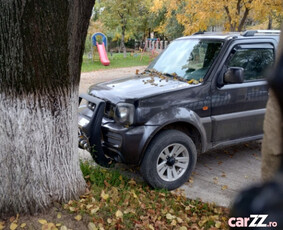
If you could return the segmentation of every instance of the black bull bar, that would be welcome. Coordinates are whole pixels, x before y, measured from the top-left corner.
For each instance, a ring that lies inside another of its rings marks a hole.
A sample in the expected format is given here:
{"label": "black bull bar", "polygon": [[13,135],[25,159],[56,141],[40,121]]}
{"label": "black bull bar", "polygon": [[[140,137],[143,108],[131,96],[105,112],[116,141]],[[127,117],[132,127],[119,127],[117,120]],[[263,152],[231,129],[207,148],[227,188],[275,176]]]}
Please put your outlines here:
{"label": "black bull bar", "polygon": [[[79,106],[81,103],[82,99],[84,99],[88,102],[91,102],[96,107],[92,110],[93,112],[91,118],[87,117],[87,119],[90,120],[88,124],[83,126],[79,126],[79,143],[81,138],[86,138],[89,144],[88,148],[86,149],[88,150],[95,161],[98,164],[106,167],[110,165],[112,160],[106,157],[103,150],[101,139],[101,128],[102,120],[106,103],[102,100],[98,98],[96,98],[87,94],[81,94],[79,97]],[[79,119],[82,117],[86,117],[84,114],[79,112],[78,117],[79,115]]]}

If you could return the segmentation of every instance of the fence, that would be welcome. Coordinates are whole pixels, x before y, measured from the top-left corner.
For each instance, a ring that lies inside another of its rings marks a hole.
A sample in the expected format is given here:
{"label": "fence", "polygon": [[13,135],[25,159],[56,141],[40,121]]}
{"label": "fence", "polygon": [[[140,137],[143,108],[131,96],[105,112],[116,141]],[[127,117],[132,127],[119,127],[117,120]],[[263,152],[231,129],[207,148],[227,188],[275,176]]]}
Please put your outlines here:
{"label": "fence", "polygon": [[149,38],[145,40],[145,45],[144,47],[146,51],[150,51],[154,50],[158,52],[160,52],[167,48],[168,44],[169,46],[169,41],[156,39],[151,39]]}

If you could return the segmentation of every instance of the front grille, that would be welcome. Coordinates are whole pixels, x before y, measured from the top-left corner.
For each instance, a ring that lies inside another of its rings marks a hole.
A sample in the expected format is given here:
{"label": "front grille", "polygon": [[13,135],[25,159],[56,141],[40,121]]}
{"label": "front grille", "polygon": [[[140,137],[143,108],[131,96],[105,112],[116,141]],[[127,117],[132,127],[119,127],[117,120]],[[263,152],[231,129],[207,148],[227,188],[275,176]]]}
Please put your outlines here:
{"label": "front grille", "polygon": [[106,105],[105,108],[104,113],[107,118],[114,119],[114,111],[115,105],[108,101],[106,101]]}

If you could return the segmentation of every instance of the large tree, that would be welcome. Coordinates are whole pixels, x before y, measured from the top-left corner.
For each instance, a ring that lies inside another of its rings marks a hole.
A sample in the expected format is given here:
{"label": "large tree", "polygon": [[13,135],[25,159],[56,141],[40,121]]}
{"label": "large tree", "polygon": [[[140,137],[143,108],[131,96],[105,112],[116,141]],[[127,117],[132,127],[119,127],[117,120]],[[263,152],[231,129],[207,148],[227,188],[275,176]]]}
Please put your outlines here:
{"label": "large tree", "polygon": [[78,91],[84,42],[94,0],[24,0],[20,1],[14,0],[0,0],[0,137],[0,214],[27,213],[34,213],[44,209],[54,202],[63,202],[77,197],[85,191],[85,183],[80,170],[77,149],[77,119]]}

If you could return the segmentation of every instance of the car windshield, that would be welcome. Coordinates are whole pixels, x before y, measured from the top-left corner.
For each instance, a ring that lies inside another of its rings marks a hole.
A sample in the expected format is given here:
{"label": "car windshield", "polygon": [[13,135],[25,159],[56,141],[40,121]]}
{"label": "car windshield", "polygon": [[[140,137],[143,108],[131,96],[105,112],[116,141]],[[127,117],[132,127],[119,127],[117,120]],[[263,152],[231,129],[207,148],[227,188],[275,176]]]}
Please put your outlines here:
{"label": "car windshield", "polygon": [[151,63],[147,69],[149,71],[155,71],[167,75],[177,77],[182,80],[189,81],[191,80],[202,81],[211,65],[219,52],[222,45],[221,41],[210,40],[188,39],[182,40],[177,40],[171,43],[167,49],[155,60]]}

